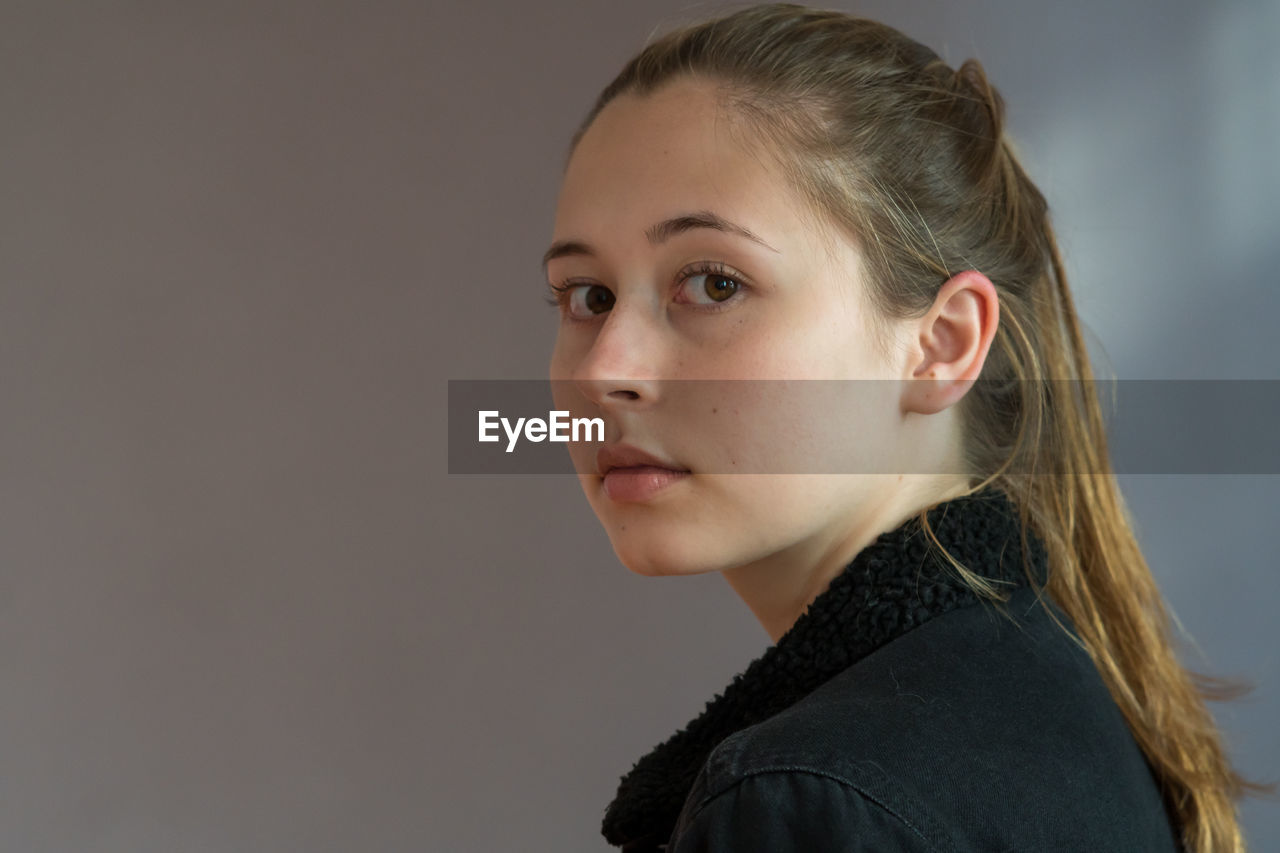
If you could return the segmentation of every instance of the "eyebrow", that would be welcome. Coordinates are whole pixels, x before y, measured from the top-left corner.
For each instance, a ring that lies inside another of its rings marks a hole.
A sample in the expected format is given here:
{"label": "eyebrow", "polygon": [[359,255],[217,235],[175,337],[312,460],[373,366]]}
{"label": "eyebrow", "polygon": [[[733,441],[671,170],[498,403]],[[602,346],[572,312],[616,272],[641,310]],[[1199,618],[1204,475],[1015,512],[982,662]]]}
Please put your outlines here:
{"label": "eyebrow", "polygon": [[[695,229],[708,228],[746,238],[774,252],[778,251],[748,229],[723,218],[711,211],[704,210],[679,215],[657,223],[646,230],[646,236],[651,246],[657,246],[673,236]],[[590,245],[580,240],[567,239],[554,242],[543,256],[542,265],[544,270],[550,261],[557,258],[576,255],[596,257],[597,253]]]}

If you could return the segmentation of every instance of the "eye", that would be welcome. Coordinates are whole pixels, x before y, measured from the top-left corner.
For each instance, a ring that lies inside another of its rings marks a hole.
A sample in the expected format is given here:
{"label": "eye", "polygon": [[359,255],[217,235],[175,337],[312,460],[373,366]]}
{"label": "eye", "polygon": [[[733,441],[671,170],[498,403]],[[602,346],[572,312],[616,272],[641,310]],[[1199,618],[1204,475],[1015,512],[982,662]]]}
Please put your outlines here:
{"label": "eye", "polygon": [[686,301],[696,304],[712,306],[729,302],[744,286],[729,269],[718,263],[700,263],[682,273],[680,292],[687,295]]}
{"label": "eye", "polygon": [[[718,262],[700,262],[684,269],[677,276],[676,303],[698,305],[701,309],[714,311],[729,307],[726,303],[750,287],[735,272]],[[574,321],[586,321],[612,310],[616,301],[615,293],[599,283],[566,281],[558,284],[548,283],[549,295],[546,301],[553,306],[560,308],[564,316]]]}
{"label": "eye", "polygon": [[552,293],[551,304],[558,305],[573,319],[582,320],[606,312],[612,308],[616,298],[610,290],[602,285],[596,284],[566,282],[559,284],[548,284]]}

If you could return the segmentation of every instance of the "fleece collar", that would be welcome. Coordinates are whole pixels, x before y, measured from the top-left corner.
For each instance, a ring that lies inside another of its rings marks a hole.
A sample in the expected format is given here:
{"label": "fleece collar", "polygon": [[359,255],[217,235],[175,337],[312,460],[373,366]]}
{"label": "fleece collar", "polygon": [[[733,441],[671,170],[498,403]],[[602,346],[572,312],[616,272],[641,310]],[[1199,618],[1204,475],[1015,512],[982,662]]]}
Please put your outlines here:
{"label": "fleece collar", "polygon": [[[602,833],[609,843],[631,853],[662,850],[669,839],[685,799],[709,754],[725,737],[783,711],[863,657],[921,623],[950,610],[979,603],[979,599],[938,552],[914,516],[900,526],[881,535],[861,551],[800,616],[788,632],[750,664],[687,725],[639,759],[623,778],[603,818]],[[1016,507],[1003,491],[988,485],[983,490],[936,504],[927,513],[936,537],[958,561],[977,574],[1023,586],[1027,580],[1021,556],[1021,530]],[[1047,579],[1044,542],[1028,530],[1029,566],[1041,584]]]}

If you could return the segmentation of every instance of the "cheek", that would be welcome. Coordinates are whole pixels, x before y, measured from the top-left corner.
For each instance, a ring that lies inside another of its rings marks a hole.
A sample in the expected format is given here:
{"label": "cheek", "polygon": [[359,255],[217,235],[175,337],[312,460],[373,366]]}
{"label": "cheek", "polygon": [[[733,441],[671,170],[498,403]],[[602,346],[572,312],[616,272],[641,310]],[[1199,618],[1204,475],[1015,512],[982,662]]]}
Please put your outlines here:
{"label": "cheek", "polygon": [[697,383],[701,399],[687,410],[697,413],[683,421],[680,434],[689,436],[687,464],[697,471],[715,474],[807,474],[864,473],[877,471],[892,435],[897,396],[894,382],[886,380],[825,379],[753,379],[749,380]]}
{"label": "cheek", "polygon": [[764,378],[801,379],[868,378],[885,375],[871,347],[864,317],[857,312],[849,297],[836,297],[824,291],[810,298],[790,300],[782,309],[768,318],[767,325],[758,330],[743,361],[749,367],[738,374]]}
{"label": "cheek", "polygon": [[[900,382],[881,379],[747,379],[688,383],[697,400],[679,400],[680,422],[666,424],[655,434],[681,437],[679,460],[724,486],[706,493],[711,502],[737,506],[734,512],[753,511],[755,507],[777,507],[781,494],[788,494],[788,506],[810,506],[808,488],[824,499],[847,492],[849,478],[825,476],[880,474],[891,464],[899,418]],[[767,512],[761,513],[762,522],[768,522]]]}
{"label": "cheek", "polygon": [[572,376],[578,360],[569,336],[562,332],[557,334],[552,351],[549,368],[549,375],[552,380],[567,380]]}

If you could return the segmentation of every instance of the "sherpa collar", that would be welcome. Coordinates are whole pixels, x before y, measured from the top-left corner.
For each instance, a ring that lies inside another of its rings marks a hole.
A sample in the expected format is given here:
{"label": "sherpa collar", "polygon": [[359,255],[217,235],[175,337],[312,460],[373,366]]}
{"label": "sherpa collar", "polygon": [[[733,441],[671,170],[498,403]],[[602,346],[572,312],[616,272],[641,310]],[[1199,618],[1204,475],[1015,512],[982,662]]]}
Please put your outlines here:
{"label": "sherpa collar", "polygon": [[[603,818],[602,833],[609,843],[631,853],[660,850],[669,839],[685,798],[709,753],[730,734],[777,714],[879,647],[933,617],[980,601],[933,546],[914,516],[895,529],[881,534],[860,552],[800,616],[787,633],[750,664],[687,725],[639,759],[623,778]],[[1021,555],[1021,530],[1016,507],[1003,491],[989,485],[981,491],[935,504],[927,513],[936,536],[953,556],[975,573],[1021,585],[1026,582]],[[1042,541],[1029,530],[1030,565],[1041,583],[1046,579],[1046,558]]]}

